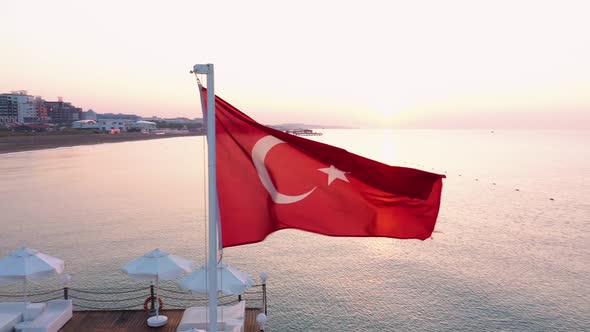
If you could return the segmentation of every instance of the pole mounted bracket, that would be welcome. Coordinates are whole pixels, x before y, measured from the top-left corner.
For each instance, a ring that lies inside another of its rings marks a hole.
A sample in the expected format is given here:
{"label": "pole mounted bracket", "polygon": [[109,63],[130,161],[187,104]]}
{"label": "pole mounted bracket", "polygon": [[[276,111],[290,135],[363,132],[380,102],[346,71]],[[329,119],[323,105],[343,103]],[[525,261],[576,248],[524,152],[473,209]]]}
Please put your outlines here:
{"label": "pole mounted bracket", "polygon": [[202,74],[208,74],[212,73],[213,64],[195,64],[191,73]]}

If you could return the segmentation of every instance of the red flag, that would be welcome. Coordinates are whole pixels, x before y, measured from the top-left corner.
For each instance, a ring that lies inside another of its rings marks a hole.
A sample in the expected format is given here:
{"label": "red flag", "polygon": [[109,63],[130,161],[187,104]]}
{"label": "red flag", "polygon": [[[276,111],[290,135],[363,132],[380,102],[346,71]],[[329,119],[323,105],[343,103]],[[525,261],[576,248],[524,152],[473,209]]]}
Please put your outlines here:
{"label": "red flag", "polygon": [[[216,96],[217,183],[223,247],[227,247],[263,241],[270,233],[281,229],[294,228],[327,235],[360,237],[369,236],[424,240],[430,237],[434,228],[439,210],[443,175],[408,168],[391,166],[350,153],[342,149],[289,134],[261,125],[220,98]],[[206,88],[201,91],[206,101]]]}

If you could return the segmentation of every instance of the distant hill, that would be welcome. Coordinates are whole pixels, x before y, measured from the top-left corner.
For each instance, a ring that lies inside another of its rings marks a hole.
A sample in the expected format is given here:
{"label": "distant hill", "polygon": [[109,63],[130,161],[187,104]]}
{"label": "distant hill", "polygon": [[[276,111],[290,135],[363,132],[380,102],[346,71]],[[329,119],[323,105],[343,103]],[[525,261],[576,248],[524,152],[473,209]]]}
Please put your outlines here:
{"label": "distant hill", "polygon": [[310,124],[294,123],[285,123],[287,124],[268,125],[271,127],[280,130],[304,129],[358,129],[358,128],[346,126],[323,125]]}

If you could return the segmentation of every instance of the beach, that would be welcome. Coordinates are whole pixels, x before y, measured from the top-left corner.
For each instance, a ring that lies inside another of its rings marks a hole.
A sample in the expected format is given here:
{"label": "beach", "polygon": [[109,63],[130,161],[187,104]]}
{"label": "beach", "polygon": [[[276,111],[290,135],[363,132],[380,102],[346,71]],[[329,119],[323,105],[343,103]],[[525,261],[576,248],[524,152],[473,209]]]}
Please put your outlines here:
{"label": "beach", "polygon": [[158,135],[154,134],[132,133],[106,134],[89,133],[69,134],[34,133],[30,134],[0,136],[0,154],[6,153],[66,147],[72,146],[96,144],[146,140],[199,135],[195,133],[171,134]]}

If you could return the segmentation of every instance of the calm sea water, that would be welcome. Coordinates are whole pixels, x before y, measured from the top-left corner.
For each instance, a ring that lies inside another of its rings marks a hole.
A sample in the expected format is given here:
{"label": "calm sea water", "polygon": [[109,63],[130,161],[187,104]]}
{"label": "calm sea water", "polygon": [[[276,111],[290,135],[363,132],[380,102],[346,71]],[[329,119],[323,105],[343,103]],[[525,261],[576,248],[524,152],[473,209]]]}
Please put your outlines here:
{"label": "calm sea water", "polygon": [[[263,271],[269,272],[270,331],[575,331],[590,330],[590,148],[590,134],[582,131],[526,131],[410,130],[406,131],[324,130],[324,136],[314,138],[387,163],[446,173],[441,211],[434,239],[425,241],[366,238],[361,239],[333,238],[292,230],[277,232],[262,243],[227,249],[223,259],[256,277]],[[74,147],[0,155],[0,256],[25,244],[65,260],[67,272],[73,276],[71,287],[104,287],[134,284],[117,269],[132,259],[156,247],[191,259],[201,266],[205,261],[204,184],[203,137],[187,137],[148,141]]]}

